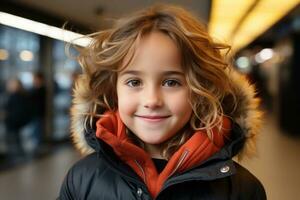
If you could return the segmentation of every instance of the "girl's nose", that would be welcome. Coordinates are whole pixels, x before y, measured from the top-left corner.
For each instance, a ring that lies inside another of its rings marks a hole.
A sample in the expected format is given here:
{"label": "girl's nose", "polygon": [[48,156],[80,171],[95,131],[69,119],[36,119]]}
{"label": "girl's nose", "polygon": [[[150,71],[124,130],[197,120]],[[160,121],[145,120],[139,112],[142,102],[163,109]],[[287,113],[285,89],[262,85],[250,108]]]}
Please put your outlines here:
{"label": "girl's nose", "polygon": [[160,91],[154,88],[153,88],[146,90],[144,94],[143,103],[145,108],[153,109],[161,107],[163,105],[163,101],[162,96]]}

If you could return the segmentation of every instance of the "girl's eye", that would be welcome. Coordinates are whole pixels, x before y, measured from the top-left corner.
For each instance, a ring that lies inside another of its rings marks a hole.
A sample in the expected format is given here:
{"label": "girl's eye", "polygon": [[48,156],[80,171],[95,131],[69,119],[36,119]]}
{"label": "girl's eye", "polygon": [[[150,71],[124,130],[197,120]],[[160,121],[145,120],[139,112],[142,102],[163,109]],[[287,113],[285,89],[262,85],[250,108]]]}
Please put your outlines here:
{"label": "girl's eye", "polygon": [[171,79],[167,79],[169,80],[165,80],[163,83],[163,86],[170,87],[176,87],[181,86],[181,83],[179,81]]}
{"label": "girl's eye", "polygon": [[129,80],[126,82],[126,86],[127,85],[130,87],[139,87],[141,85],[141,81],[133,79],[134,80]]}

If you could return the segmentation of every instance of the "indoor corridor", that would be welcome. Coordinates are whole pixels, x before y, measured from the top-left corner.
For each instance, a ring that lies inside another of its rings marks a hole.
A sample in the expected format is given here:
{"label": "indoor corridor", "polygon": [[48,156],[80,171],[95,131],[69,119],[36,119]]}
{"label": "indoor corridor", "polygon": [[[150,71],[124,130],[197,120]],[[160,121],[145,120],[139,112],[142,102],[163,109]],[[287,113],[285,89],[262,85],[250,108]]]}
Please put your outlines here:
{"label": "indoor corridor", "polygon": [[[134,0],[118,1],[91,0],[87,1],[77,0],[68,1],[36,0],[1,0],[0,7],[0,200],[52,200],[57,199],[63,180],[71,166],[82,157],[70,142],[70,110],[74,94],[74,86],[83,82],[76,82],[78,78],[86,78],[89,86],[88,91],[92,91],[93,95],[82,94],[90,97],[88,104],[96,99],[111,102],[115,101],[95,90],[93,84],[98,85],[103,73],[106,77],[111,63],[121,64],[127,54],[125,50],[131,54],[132,47],[122,41],[132,41],[135,36],[137,41],[147,35],[139,34],[119,41],[118,29],[114,29],[116,20],[155,4],[163,1]],[[170,0],[164,2],[179,6],[191,12],[202,23],[204,36],[197,28],[189,30],[184,25],[185,19],[179,25],[179,36],[165,28],[162,32],[178,43],[183,56],[192,60],[185,62],[182,58],[183,67],[189,68],[189,62],[198,73],[211,76],[216,74],[215,80],[220,86],[220,69],[228,63],[235,70],[245,76],[249,82],[254,85],[256,96],[261,98],[265,113],[265,119],[261,133],[257,139],[257,156],[251,159],[245,158],[240,163],[256,176],[264,185],[268,200],[300,200],[300,63],[300,0],[254,0],[244,1],[222,0]],[[210,81],[200,80],[200,91],[208,85],[209,90],[215,90]],[[218,73],[202,73],[203,64],[212,65],[211,72],[217,68]],[[220,105],[226,104],[227,97],[217,94],[216,99],[220,100]],[[156,60],[156,56],[148,56],[147,61]],[[81,66],[84,57],[88,66]],[[82,72],[91,75],[91,79],[87,76],[81,76]],[[109,41],[116,36],[118,42]],[[153,45],[153,49],[159,49],[160,45]],[[213,54],[206,50],[212,46]],[[186,82],[194,82],[194,77]],[[233,84],[225,84],[225,88]],[[93,63],[94,55],[97,62]],[[105,68],[102,72],[102,62]]]}

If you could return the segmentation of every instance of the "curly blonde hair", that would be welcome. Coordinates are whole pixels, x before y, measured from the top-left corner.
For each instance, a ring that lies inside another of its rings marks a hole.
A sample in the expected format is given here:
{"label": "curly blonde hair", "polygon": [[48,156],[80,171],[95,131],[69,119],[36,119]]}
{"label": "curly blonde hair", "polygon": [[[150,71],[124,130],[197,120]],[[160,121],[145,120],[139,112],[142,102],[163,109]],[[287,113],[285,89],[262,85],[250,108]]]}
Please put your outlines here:
{"label": "curly blonde hair", "polygon": [[[199,21],[189,12],[179,7],[167,5],[156,5],[127,17],[120,20],[110,29],[90,34],[94,41],[87,47],[80,50],[80,55],[78,59],[84,71],[83,75],[78,80],[77,84],[87,84],[90,91],[86,93],[90,102],[93,106],[89,113],[85,113],[86,120],[92,120],[102,115],[106,110],[117,110],[116,80],[119,72],[128,66],[132,59],[135,51],[136,45],[141,38],[153,31],[159,31],[170,37],[178,47],[181,52],[182,58],[182,65],[185,73],[185,77],[190,90],[190,101],[193,112],[189,124],[184,127],[182,132],[164,143],[162,155],[167,158],[175,151],[197,130],[203,130],[211,137],[212,128],[216,127],[222,129],[222,117],[233,112],[236,106],[236,97],[233,90],[232,83],[226,74],[226,70],[230,70],[230,65],[223,55],[221,51],[224,50],[230,51],[230,46],[223,44],[214,42],[208,33],[204,24]],[[130,58],[126,64],[121,65],[126,55]]]}

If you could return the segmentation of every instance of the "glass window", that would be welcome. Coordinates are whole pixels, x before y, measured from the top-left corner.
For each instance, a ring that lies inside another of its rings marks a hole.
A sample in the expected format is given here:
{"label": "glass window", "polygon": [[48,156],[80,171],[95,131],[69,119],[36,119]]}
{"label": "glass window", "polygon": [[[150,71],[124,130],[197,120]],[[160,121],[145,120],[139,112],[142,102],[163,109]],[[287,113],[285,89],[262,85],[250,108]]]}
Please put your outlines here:
{"label": "glass window", "polygon": [[6,148],[4,139],[5,135],[5,129],[3,121],[5,116],[4,109],[4,105],[6,98],[6,90],[5,86],[7,81],[12,78],[18,78],[26,89],[32,87],[32,71],[38,70],[40,43],[40,36],[32,33],[2,25],[0,25],[0,152],[4,152]]}
{"label": "glass window", "polygon": [[29,88],[32,83],[32,78],[30,75],[32,71],[36,71],[38,69],[40,44],[39,39],[39,35],[21,30],[0,25],[0,80],[5,81],[11,77],[17,77],[21,80],[25,87]]}
{"label": "glass window", "polygon": [[53,61],[54,73],[55,89],[54,100],[54,128],[53,139],[58,140],[62,139],[67,137],[69,133],[69,118],[70,120],[69,111],[71,103],[71,97],[73,82],[77,74],[80,69],[79,65],[75,59],[70,56],[76,55],[77,51],[73,48],[67,49],[65,52],[66,43],[59,41],[54,41],[53,50]]}

